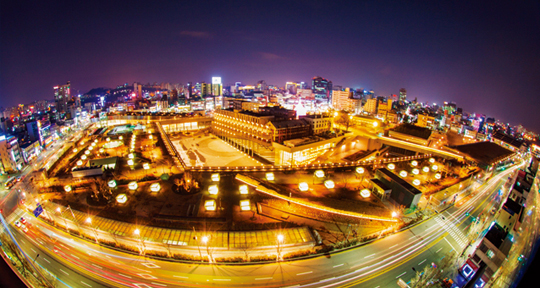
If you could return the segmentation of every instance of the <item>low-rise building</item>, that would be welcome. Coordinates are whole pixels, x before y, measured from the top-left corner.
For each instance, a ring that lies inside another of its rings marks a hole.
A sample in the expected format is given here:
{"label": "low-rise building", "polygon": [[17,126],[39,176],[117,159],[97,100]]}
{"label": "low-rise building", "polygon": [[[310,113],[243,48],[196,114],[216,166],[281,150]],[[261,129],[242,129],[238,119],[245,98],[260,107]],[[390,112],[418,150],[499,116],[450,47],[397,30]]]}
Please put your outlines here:
{"label": "low-rise building", "polygon": [[311,137],[307,137],[285,141],[282,144],[278,143],[272,143],[275,153],[275,165],[289,165],[293,166],[298,165],[309,164],[318,157],[335,147],[335,145],[346,136],[331,137],[324,137],[315,136]]}
{"label": "low-rise building", "polygon": [[[513,243],[513,236],[502,227],[497,224],[494,224],[487,233],[474,253],[474,255],[470,260],[478,267],[476,270],[483,270],[483,273],[489,280],[502,265],[506,259],[509,253]],[[476,272],[474,268],[473,266],[470,270],[472,272]]]}
{"label": "low-rise building", "polygon": [[309,115],[301,116],[300,119],[304,120],[310,124],[311,135],[317,135],[325,133],[331,130],[332,126],[332,117],[331,117],[327,115],[320,115],[313,114]]}
{"label": "low-rise building", "polygon": [[268,125],[268,129],[270,130],[271,136],[272,141],[280,143],[287,140],[305,137],[310,135],[310,125],[307,121],[303,120],[291,120],[275,121],[271,121]]}
{"label": "low-rise building", "polygon": [[430,144],[430,140],[432,132],[430,129],[408,124],[402,124],[389,131],[389,136],[398,139],[418,144],[426,146]]}
{"label": "low-rise building", "polygon": [[36,140],[36,141],[25,143],[21,145],[20,146],[24,161],[28,164],[28,163],[34,159],[41,153],[42,149],[41,145],[40,145],[39,141]]}
{"label": "low-rise building", "polygon": [[402,206],[406,208],[416,207],[417,206],[422,194],[422,192],[410,184],[394,173],[389,170],[385,168],[382,168],[377,170],[375,174],[375,178],[380,180],[381,182],[392,190],[390,193],[390,197],[387,198],[390,202],[397,206]]}
{"label": "low-rise building", "polygon": [[433,128],[435,124],[435,117],[431,116],[427,114],[419,114],[418,113],[417,118],[418,116],[416,125],[420,127],[429,128]]}

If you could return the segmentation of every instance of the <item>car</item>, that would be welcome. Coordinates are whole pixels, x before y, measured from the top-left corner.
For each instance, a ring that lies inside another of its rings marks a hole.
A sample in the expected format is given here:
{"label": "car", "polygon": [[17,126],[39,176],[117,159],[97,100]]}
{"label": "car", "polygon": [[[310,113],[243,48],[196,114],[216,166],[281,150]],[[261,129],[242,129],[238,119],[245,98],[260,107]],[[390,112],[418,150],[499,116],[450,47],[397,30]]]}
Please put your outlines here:
{"label": "car", "polygon": [[20,220],[22,224],[26,224],[27,222],[25,218],[21,217]]}
{"label": "car", "polygon": [[22,224],[21,227],[21,228],[26,234],[28,231],[28,227],[27,229],[26,225]]}
{"label": "car", "polygon": [[20,228],[21,227],[21,223],[18,221],[16,221],[15,224],[16,227]]}

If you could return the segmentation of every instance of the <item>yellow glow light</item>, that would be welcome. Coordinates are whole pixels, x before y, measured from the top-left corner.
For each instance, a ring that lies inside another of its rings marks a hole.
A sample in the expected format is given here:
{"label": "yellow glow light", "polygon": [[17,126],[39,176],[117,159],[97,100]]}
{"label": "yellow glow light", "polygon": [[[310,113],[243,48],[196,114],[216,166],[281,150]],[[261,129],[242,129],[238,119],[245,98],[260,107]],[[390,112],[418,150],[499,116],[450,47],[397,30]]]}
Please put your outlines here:
{"label": "yellow glow light", "polygon": [[306,182],[303,182],[299,183],[299,190],[303,192],[308,191],[309,187],[307,183]]}
{"label": "yellow glow light", "polygon": [[366,198],[370,197],[371,193],[372,192],[368,189],[364,189],[360,191],[360,195],[364,198]]}

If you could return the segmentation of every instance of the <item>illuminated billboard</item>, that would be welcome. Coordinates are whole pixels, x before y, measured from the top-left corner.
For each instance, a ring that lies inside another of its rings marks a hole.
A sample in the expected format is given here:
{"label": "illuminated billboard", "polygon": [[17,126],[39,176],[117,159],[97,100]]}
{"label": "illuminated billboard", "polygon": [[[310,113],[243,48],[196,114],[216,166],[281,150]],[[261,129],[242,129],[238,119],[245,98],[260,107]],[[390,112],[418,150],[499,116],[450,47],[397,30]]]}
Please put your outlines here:
{"label": "illuminated billboard", "polygon": [[212,77],[212,84],[222,84],[221,79],[221,77]]}

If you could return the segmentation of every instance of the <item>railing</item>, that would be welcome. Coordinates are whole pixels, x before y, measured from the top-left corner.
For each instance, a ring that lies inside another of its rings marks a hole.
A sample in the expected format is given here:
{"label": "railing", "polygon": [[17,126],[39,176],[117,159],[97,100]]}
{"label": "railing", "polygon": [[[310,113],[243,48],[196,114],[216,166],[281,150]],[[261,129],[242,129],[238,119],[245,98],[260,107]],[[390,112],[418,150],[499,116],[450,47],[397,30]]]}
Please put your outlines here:
{"label": "railing", "polygon": [[189,170],[193,172],[254,172],[261,171],[265,172],[278,171],[292,171],[316,169],[322,169],[347,168],[361,166],[380,165],[389,163],[409,161],[430,158],[432,154],[423,154],[425,155],[401,157],[387,158],[379,160],[374,160],[364,161],[366,160],[348,162],[330,163],[305,164],[303,165],[272,165],[250,166],[184,166],[184,170]]}

